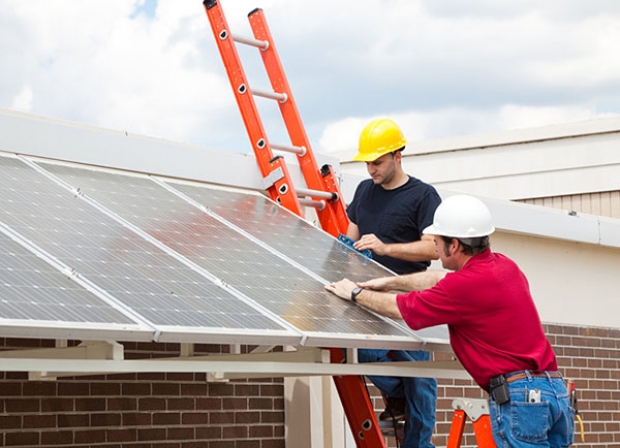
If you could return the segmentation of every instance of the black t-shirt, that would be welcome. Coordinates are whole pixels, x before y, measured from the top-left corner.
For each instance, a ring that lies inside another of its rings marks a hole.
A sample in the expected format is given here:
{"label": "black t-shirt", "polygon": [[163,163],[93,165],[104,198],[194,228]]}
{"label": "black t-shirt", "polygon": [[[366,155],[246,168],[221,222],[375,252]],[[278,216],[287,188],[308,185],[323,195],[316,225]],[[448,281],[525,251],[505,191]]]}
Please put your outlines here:
{"label": "black t-shirt", "polygon": [[[408,181],[404,185],[392,190],[387,190],[379,185],[375,185],[372,179],[363,180],[358,186],[353,199],[347,209],[348,218],[359,227],[360,236],[373,233],[384,243],[406,243],[420,240],[423,229],[432,224],[435,211],[441,201],[440,197],[434,187],[410,176]],[[373,259],[390,269],[398,274],[405,274],[425,270],[431,262],[412,262],[385,256],[379,256],[373,253]]]}

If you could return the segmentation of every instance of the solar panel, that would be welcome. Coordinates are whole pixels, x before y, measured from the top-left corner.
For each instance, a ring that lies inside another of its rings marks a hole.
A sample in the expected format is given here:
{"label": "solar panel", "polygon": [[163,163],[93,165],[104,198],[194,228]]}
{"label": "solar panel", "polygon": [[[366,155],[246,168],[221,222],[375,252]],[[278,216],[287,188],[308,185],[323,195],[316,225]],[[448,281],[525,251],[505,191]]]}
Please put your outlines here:
{"label": "solar panel", "polygon": [[94,339],[124,335],[128,332],[134,333],[130,339],[152,341],[153,331],[149,329],[94,294],[47,262],[4,234],[0,232],[0,327],[4,337],[23,337],[31,333],[34,328],[46,327],[51,332],[66,336],[68,327],[74,336],[80,338],[84,336]]}
{"label": "solar panel", "polygon": [[[267,311],[280,317],[303,332],[307,336],[306,345],[365,346],[384,346],[387,342],[394,348],[411,345],[416,338],[410,331],[356,306],[340,300],[323,289],[324,282],[262,244],[177,196],[150,179],[113,172],[91,170],[69,166],[39,163],[47,170],[137,227],[256,302]],[[336,263],[340,274],[368,268],[368,260],[360,257],[332,238],[311,226],[303,230],[309,248],[313,237],[327,238],[333,258],[317,254],[326,248],[315,244],[312,250],[317,252],[313,266],[319,269],[318,263],[324,263],[321,272],[327,272],[330,268],[327,264]],[[227,205],[238,214],[236,223],[253,212],[245,206],[254,196],[239,192],[233,199],[239,202]],[[269,220],[280,213],[274,211],[275,204],[258,201],[253,205],[255,214],[263,214],[267,226],[278,226],[282,220],[273,223]],[[371,272],[387,272],[374,264]],[[214,189],[205,189],[204,195],[216,194]],[[276,244],[278,239],[269,237],[268,242]],[[295,228],[281,230],[298,234]],[[227,197],[222,200],[222,207],[226,208],[225,202],[231,198]],[[288,214],[295,222],[300,220]]]}
{"label": "solar panel", "polygon": [[[129,229],[74,195],[18,159],[0,157],[0,221],[17,233],[117,300],[118,305],[139,316],[160,333],[159,340],[170,341],[262,343],[280,337],[284,344],[300,342],[300,335],[249,305]],[[56,312],[67,319],[70,314],[62,307],[56,305]],[[80,309],[74,308],[71,313],[78,313]]]}
{"label": "solar panel", "polygon": [[169,184],[218,215],[295,261],[328,282],[334,282],[346,277],[353,281],[361,281],[383,276],[393,275],[383,266],[364,256],[344,244],[261,195],[255,194],[248,194],[227,190],[218,190],[185,184],[168,182]]}
{"label": "solar panel", "polygon": [[[333,282],[346,278],[356,282],[394,274],[382,266],[354,250],[306,221],[302,220],[264,196],[257,194],[248,194],[227,190],[217,190],[201,186],[180,183],[168,182],[172,186],[218,215],[260,240],[266,243],[326,281]],[[449,337],[447,326],[443,325],[416,331],[415,335],[428,342],[448,343]]]}

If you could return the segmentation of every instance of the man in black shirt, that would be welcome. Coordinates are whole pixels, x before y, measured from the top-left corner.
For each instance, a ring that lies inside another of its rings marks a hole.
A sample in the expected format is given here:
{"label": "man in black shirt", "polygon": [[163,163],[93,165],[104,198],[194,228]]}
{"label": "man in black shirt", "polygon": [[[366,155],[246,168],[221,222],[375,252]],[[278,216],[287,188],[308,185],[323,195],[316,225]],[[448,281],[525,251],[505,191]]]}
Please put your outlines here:
{"label": "man in black shirt", "polygon": [[[432,186],[406,174],[403,170],[401,160],[406,141],[398,125],[391,120],[383,118],[371,121],[361,133],[358,153],[353,159],[366,162],[371,179],[363,180],[357,188],[354,197],[346,211],[351,222],[346,235],[355,241],[354,247],[360,251],[371,250],[374,259],[397,274],[406,274],[425,270],[430,264],[430,260],[438,258],[432,237],[422,234],[423,229],[432,224],[435,210],[442,200]],[[384,394],[387,404],[386,410],[379,416],[380,420],[405,419],[405,433],[401,446],[405,448],[432,448],[431,439],[435,423],[437,384],[435,379],[371,376],[371,380]],[[357,352],[360,362],[417,361],[430,360],[430,353],[425,351],[381,350],[361,349]]]}

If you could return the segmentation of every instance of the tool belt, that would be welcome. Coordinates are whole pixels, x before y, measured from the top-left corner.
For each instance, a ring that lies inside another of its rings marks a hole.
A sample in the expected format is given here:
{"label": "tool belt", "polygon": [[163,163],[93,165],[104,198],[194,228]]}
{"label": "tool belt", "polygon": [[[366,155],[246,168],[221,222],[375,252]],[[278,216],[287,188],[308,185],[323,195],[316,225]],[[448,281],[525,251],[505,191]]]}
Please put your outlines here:
{"label": "tool belt", "polygon": [[561,373],[556,371],[538,372],[531,372],[523,370],[525,371],[518,371],[503,375],[499,375],[490,379],[488,392],[492,396],[496,403],[500,405],[510,401],[510,397],[508,388],[508,384],[518,380],[525,379],[529,377],[558,378],[562,378]]}

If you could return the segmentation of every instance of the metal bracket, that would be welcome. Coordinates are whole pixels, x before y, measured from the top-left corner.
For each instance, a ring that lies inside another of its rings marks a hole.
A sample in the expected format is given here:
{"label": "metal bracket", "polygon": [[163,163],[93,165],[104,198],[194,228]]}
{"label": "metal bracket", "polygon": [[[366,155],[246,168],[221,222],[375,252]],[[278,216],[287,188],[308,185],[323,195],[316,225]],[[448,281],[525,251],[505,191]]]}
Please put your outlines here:
{"label": "metal bracket", "polygon": [[472,422],[474,422],[484,415],[489,415],[489,409],[488,400],[484,399],[475,399],[459,398],[452,401],[452,405],[455,410],[461,410],[465,412]]}
{"label": "metal bracket", "polygon": [[[36,360],[49,360],[50,366],[53,366],[55,361],[60,359],[68,361],[73,360],[77,365],[87,360],[105,360],[124,361],[124,349],[123,345],[113,341],[86,341],[75,347],[69,347],[63,346],[55,348],[32,349],[9,351],[2,352],[0,356],[3,360],[24,358]],[[56,372],[49,370],[45,371],[29,371],[29,380],[55,380],[59,377],[72,376],[76,376],[78,373],[70,372]]]}
{"label": "metal bracket", "polygon": [[272,186],[279,180],[283,178],[284,178],[284,173],[282,169],[282,167],[278,167],[278,168],[270,172],[267,176],[263,178],[263,185],[264,189],[267,189]]}

